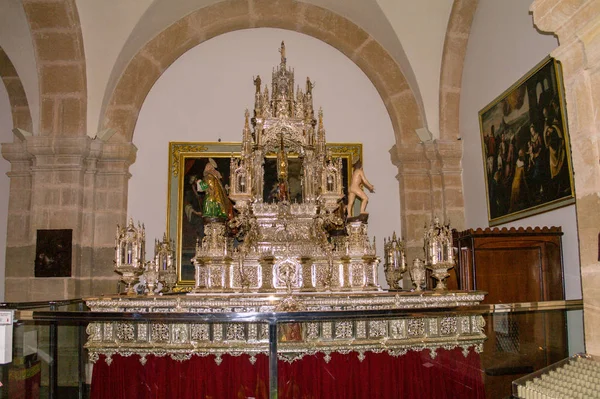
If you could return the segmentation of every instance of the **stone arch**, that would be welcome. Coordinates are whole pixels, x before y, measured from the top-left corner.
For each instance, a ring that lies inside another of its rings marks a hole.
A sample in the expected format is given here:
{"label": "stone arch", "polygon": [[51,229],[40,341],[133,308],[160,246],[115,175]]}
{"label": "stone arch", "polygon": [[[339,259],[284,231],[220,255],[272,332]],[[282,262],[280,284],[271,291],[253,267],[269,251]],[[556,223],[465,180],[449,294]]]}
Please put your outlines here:
{"label": "stone arch", "polygon": [[117,131],[111,140],[128,142],[132,141],[133,133],[139,112],[146,96],[158,78],[177,58],[193,47],[218,35],[232,31],[250,28],[267,27],[287,29],[306,34],[328,43],[351,59],[370,79],[380,94],[388,111],[394,129],[396,142],[408,144],[419,142],[414,130],[423,125],[423,117],[415,96],[399,66],[380,44],[361,28],[343,17],[323,8],[306,3],[268,0],[261,1],[233,0],[208,6],[189,14],[164,30],[145,45],[133,58],[121,76],[103,112],[102,129],[111,128]]}
{"label": "stone arch", "polygon": [[440,140],[453,140],[460,137],[459,120],[460,95],[462,80],[462,75],[468,40],[473,19],[479,0],[454,0],[449,20],[444,44],[441,67],[440,86]]}
{"label": "stone arch", "polygon": [[24,88],[20,78],[13,64],[4,50],[0,46],[0,76],[6,88],[10,102],[13,126],[30,132],[32,131],[32,119],[30,109]]}
{"label": "stone arch", "polygon": [[87,90],[86,73],[86,63],[84,54],[83,41],[78,11],[75,0],[61,0],[49,2],[44,0],[31,0],[23,3],[26,16],[30,26],[34,50],[36,56],[40,88],[40,135],[65,136],[80,136],[86,134]]}

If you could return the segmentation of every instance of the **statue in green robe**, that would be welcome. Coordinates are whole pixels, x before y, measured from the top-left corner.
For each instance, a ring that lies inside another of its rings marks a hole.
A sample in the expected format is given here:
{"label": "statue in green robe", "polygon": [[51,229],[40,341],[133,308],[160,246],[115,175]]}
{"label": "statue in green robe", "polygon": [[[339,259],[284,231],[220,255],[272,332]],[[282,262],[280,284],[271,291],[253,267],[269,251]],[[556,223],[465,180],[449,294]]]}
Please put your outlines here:
{"label": "statue in green robe", "polygon": [[209,158],[209,162],[206,164],[203,175],[203,179],[197,182],[197,190],[206,193],[203,205],[203,216],[205,217],[228,218],[232,208],[230,200],[227,196],[221,181],[222,180],[222,176],[218,170],[216,162],[211,158]]}

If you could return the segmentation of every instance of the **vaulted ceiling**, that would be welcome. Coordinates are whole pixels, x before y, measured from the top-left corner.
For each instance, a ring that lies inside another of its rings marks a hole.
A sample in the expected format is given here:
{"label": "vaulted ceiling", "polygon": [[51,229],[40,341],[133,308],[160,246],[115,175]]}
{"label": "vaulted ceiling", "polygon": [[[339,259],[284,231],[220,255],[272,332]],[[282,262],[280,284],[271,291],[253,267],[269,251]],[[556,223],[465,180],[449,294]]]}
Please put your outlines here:
{"label": "vaulted ceiling", "polygon": [[[397,63],[411,88],[425,118],[425,124],[435,135],[439,130],[440,78],[443,52],[449,20],[454,3],[462,3],[454,0],[423,0],[416,2],[411,0],[300,0],[298,1],[326,9],[354,23],[376,40]],[[148,42],[170,26],[196,10],[218,3],[225,3],[234,1],[198,0],[107,0],[103,1],[85,0],[64,0],[78,13],[86,64],[88,133],[93,135],[101,124],[101,113],[121,75],[133,57]],[[0,46],[11,60],[20,77],[31,108],[34,132],[39,130],[40,96],[38,69],[31,29],[24,8],[38,0],[5,0],[0,3]],[[248,9],[264,7],[266,2],[283,6],[292,0],[246,0]],[[63,18],[60,12],[52,11],[43,18]],[[477,3],[472,0],[463,2]],[[43,29],[35,34],[44,33]]]}

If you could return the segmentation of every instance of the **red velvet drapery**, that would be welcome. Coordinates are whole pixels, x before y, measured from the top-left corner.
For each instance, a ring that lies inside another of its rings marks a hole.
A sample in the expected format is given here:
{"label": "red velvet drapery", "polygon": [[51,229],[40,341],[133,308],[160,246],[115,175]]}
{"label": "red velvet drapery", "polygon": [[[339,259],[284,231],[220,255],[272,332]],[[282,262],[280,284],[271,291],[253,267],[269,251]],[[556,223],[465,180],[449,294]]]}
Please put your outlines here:
{"label": "red velvet drapery", "polygon": [[[367,353],[362,363],[356,353],[344,354],[333,353],[328,363],[323,359],[323,355],[306,356],[301,360],[290,363],[279,361],[279,399],[329,399],[416,398],[455,399],[485,398],[479,355],[471,351],[466,359],[459,348],[450,351],[438,350],[437,358],[431,359],[429,351],[413,352],[397,357],[386,354]],[[146,365],[140,365],[139,356],[122,357],[116,354],[110,367],[102,358],[94,365],[91,399],[160,399],[165,398],[188,399],[194,398],[209,399],[243,399],[247,398],[268,399],[268,358],[262,354],[258,356],[253,366],[246,355],[236,357],[225,355],[220,365],[216,364],[213,356],[206,357],[194,356],[188,361],[178,362],[167,356],[161,357],[148,356]]]}

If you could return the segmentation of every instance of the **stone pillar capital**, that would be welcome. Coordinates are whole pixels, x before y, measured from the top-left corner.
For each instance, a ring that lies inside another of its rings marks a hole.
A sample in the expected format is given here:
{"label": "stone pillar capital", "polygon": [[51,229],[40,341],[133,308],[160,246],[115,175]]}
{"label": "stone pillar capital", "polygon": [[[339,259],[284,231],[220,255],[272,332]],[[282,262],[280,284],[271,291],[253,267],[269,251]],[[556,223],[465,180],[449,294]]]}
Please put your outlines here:
{"label": "stone pillar capital", "polygon": [[568,18],[568,17],[564,12],[558,13],[554,13],[550,12],[563,0],[534,0],[529,9],[533,16],[534,23],[539,30],[549,33],[553,33],[557,31]]}
{"label": "stone pillar capital", "polygon": [[435,146],[437,157],[441,163],[442,170],[447,171],[452,171],[461,170],[461,163],[463,151],[462,142],[457,140],[435,140],[434,144]]}
{"label": "stone pillar capital", "polygon": [[566,42],[580,32],[583,26],[594,19],[588,16],[600,15],[600,3],[596,0],[572,1],[574,0],[535,0],[529,8],[532,13],[535,26],[541,31],[556,34],[562,44]]}
{"label": "stone pillar capital", "polygon": [[389,151],[393,165],[397,167],[400,173],[423,173],[430,169],[430,162],[426,156],[425,151],[424,143],[417,143],[415,144],[400,145],[396,144]]}
{"label": "stone pillar capital", "polygon": [[1,144],[1,153],[4,159],[8,161],[12,164],[26,162],[31,162],[32,156],[27,150],[25,142],[16,141],[18,142],[4,143]]}
{"label": "stone pillar capital", "polygon": [[26,149],[34,158],[34,169],[45,169],[52,170],[65,167],[82,167],[86,158],[89,156],[91,143],[92,139],[87,136],[69,137],[51,136],[32,136],[27,138],[26,143]]}
{"label": "stone pillar capital", "polygon": [[134,163],[136,158],[137,148],[133,143],[119,142],[104,142],[102,149],[102,153],[98,161],[99,169],[100,169],[106,172],[128,172],[129,167]]}
{"label": "stone pillar capital", "polygon": [[125,162],[129,166],[134,163],[136,158],[137,148],[133,143],[129,142],[106,142],[103,143],[101,159],[105,161],[121,161]]}

